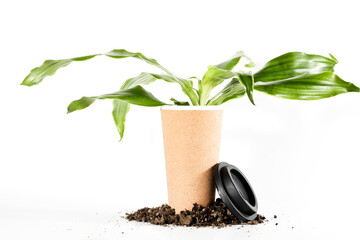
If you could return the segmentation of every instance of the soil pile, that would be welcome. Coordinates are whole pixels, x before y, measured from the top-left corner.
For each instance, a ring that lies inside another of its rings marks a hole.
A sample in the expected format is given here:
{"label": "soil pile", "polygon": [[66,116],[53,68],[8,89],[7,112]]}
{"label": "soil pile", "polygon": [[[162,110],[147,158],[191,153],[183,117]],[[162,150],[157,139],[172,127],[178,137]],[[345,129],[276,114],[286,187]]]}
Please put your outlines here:
{"label": "soil pile", "polygon": [[266,217],[257,214],[257,218],[253,221],[244,222],[236,218],[229,210],[222,201],[219,197],[218,199],[208,207],[203,207],[197,204],[194,205],[191,211],[187,210],[179,212],[181,214],[175,214],[175,210],[170,207],[169,205],[165,204],[159,207],[151,208],[143,208],[138,210],[133,213],[127,213],[126,219],[131,221],[148,222],[153,224],[167,226],[165,225],[171,224],[181,226],[185,226],[204,227],[208,226],[217,227],[224,227],[228,225],[234,225],[249,224],[253,225],[263,223]]}

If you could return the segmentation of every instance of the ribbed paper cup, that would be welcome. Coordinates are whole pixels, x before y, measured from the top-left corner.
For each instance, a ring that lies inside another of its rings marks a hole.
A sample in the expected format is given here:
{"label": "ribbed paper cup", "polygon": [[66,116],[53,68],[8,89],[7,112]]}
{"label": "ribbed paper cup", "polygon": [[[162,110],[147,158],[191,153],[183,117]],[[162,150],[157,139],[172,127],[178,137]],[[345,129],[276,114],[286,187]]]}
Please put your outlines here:
{"label": "ribbed paper cup", "polygon": [[195,202],[203,206],[207,206],[214,201],[215,193],[215,187],[212,172],[212,168],[219,160],[219,154],[221,138],[221,133],[223,113],[223,109],[217,106],[209,107],[203,107],[176,106],[161,108],[163,134],[166,169],[168,196],[169,205],[176,210],[177,213],[185,209],[191,210]]}

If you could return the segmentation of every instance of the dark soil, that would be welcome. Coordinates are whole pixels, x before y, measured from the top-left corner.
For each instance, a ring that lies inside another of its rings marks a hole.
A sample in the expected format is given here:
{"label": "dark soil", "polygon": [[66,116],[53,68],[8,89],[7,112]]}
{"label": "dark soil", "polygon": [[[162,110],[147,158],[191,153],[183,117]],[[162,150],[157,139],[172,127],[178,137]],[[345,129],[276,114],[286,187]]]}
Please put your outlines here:
{"label": "dark soil", "polygon": [[169,224],[181,226],[208,227],[207,226],[217,227],[221,228],[230,225],[238,225],[249,224],[254,225],[259,224],[264,222],[265,217],[258,214],[256,219],[253,221],[244,222],[236,218],[229,210],[222,201],[218,198],[215,202],[208,207],[203,207],[197,204],[194,204],[193,208],[190,212],[189,210],[181,211],[180,214],[175,214],[175,210],[170,207],[169,205],[165,204],[159,207],[151,208],[143,208],[138,210],[133,213],[127,213],[125,218],[131,221],[148,222],[152,224],[161,225],[165,226]]}

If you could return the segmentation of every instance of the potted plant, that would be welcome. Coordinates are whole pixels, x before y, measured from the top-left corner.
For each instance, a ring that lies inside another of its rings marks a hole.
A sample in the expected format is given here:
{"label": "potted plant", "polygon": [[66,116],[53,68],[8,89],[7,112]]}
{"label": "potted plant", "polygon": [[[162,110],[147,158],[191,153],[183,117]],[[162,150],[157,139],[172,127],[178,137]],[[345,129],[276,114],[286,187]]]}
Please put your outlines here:
{"label": "potted plant", "polygon": [[[359,88],[352,83],[344,81],[334,73],[334,66],[338,63],[334,56],[327,57],[299,52],[289,52],[273,59],[266,63],[262,69],[253,74],[250,70],[255,65],[243,52],[238,52],[227,60],[219,64],[210,66],[201,79],[194,78],[184,78],[177,76],[158,63],[155,59],[149,58],[140,53],[130,52],[123,49],[116,49],[104,54],[97,54],[76,58],[57,60],[46,60],[40,67],[34,68],[24,80],[21,85],[32,86],[38,84],[46,77],[52,75],[60,68],[67,66],[75,61],[84,61],[102,55],[117,59],[132,57],[144,61],[161,69],[164,73],[160,74],[144,72],[133,78],[126,80],[119,90],[112,93],[95,96],[83,97],[70,103],[68,107],[68,113],[87,108],[95,101],[101,99],[113,99],[113,109],[112,114],[121,140],[124,134],[126,116],[131,104],[149,107],[165,106],[161,108],[166,165],[168,189],[169,204],[178,211],[191,208],[193,203],[207,205],[214,200],[215,191],[211,173],[212,166],[218,163],[223,109],[219,106],[228,101],[246,96],[254,105],[253,92],[255,90],[286,99],[307,100],[315,100],[331,97],[342,93],[353,92],[360,92]],[[189,100],[181,101],[171,98],[171,102],[163,102],[142,87],[157,80],[161,80],[171,83],[177,83]],[[244,67],[245,71],[235,71],[234,68],[239,65],[241,58],[246,60]],[[227,84],[218,93],[211,95],[213,89],[224,82]]]}

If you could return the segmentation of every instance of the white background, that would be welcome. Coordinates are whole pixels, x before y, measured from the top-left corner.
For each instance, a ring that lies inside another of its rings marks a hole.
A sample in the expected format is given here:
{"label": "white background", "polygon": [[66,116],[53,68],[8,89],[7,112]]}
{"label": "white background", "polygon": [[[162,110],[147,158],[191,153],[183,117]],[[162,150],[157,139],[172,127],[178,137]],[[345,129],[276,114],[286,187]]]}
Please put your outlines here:
{"label": "white background", "polygon": [[[355,1],[125,1],[13,1],[0,2],[0,54],[1,82],[0,93],[0,239],[161,239],[198,239],[206,236],[210,239],[271,239],[338,238],[358,239],[359,196],[358,192],[359,172],[360,95],[355,93],[341,95],[334,98],[308,102],[282,100],[256,92],[254,96],[257,106],[252,106],[246,98],[225,104],[221,159],[239,167],[251,181],[259,202],[259,211],[271,220],[264,225],[222,229],[186,229],[179,227],[173,229],[125,222],[121,217],[127,211],[132,211],[145,206],[158,206],[167,201],[166,186],[159,108],[133,107],[129,113],[124,140],[120,142],[111,114],[111,101],[99,101],[88,109],[68,115],[65,108],[71,101],[86,95],[107,93],[117,90],[126,79],[143,71],[160,72],[155,68],[133,59],[118,60],[101,57],[85,62],[73,63],[39,85],[31,88],[19,85],[32,68],[40,65],[46,59],[60,59],[104,52],[117,48],[143,52],[146,56],[153,57],[181,77],[202,76],[208,65],[221,62],[242,49],[261,67],[267,60],[289,51],[301,51],[326,55],[330,51],[339,61],[336,71],[342,78],[360,85],[358,70],[360,49],[358,28],[360,19]],[[146,87],[163,101],[175,96],[181,100],[185,100],[178,86],[161,83],[156,83]],[[279,219],[272,219],[275,213]]]}

